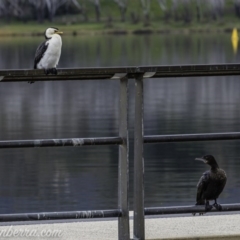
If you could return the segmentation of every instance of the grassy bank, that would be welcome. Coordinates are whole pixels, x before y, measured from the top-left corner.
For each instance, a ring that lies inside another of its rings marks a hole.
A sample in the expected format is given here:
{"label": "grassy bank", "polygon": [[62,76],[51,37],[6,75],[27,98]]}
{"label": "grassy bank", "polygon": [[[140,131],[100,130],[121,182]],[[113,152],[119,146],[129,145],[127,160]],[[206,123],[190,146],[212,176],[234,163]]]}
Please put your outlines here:
{"label": "grassy bank", "polygon": [[[135,33],[169,33],[182,32],[186,33],[190,32],[221,32],[230,31],[235,27],[240,28],[240,9],[239,14],[233,0],[224,0],[224,7],[221,4],[209,5],[209,1],[199,4],[199,1],[178,1],[166,0],[164,6],[160,5],[158,0],[145,1],[147,6],[143,7],[142,1],[138,0],[127,1],[127,8],[124,15],[117,3],[112,0],[100,0],[101,4],[97,7],[92,3],[95,1],[83,0],[79,2],[81,6],[81,10],[79,9],[63,6],[59,8],[55,15],[50,18],[47,10],[42,10],[42,16],[40,19],[37,13],[41,10],[33,8],[32,5],[19,5],[24,14],[17,17],[13,7],[7,10],[12,14],[8,15],[4,14],[0,15],[0,36],[24,35],[25,36],[42,34],[45,29],[50,26],[58,26],[66,35],[89,34],[122,33],[122,34]],[[46,22],[40,25],[36,23],[41,20]],[[54,23],[47,22],[49,19],[53,19]],[[126,22],[121,22],[122,18]],[[221,1],[214,1],[217,3]]]}
{"label": "grassy bank", "polygon": [[65,35],[83,35],[106,34],[128,34],[161,33],[185,33],[214,32],[212,33],[221,32],[231,32],[234,27],[240,28],[240,23],[231,21],[227,23],[219,22],[213,22],[200,24],[194,23],[187,25],[183,23],[179,22],[180,23],[172,22],[166,23],[154,21],[145,27],[143,23],[133,24],[117,22],[113,22],[110,24],[106,22],[94,23],[95,22],[76,24],[67,25],[60,22],[50,23],[37,24],[34,22],[25,23],[20,23],[0,24],[0,36],[35,36],[42,35],[45,29],[51,26],[57,27],[63,31]]}

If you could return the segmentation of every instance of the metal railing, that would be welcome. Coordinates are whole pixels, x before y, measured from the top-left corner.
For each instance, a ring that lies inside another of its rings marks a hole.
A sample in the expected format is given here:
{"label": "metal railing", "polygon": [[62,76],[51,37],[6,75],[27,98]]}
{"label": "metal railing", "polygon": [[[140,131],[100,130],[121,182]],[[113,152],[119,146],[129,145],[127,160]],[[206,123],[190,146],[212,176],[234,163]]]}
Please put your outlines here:
{"label": "metal railing", "polygon": [[109,218],[118,217],[118,239],[126,240],[130,239],[129,222],[128,188],[129,182],[128,158],[129,154],[128,125],[128,79],[120,74],[120,76],[112,74],[101,72],[101,74],[97,74],[96,68],[93,75],[91,71],[84,71],[76,69],[60,69],[58,75],[51,75],[47,76],[40,70],[9,70],[0,71],[0,82],[14,82],[25,81],[29,82],[59,80],[80,80],[92,78],[97,79],[105,79],[111,76],[113,80],[119,80],[120,84],[119,105],[119,136],[115,137],[93,138],[81,138],[59,139],[46,139],[22,140],[0,141],[0,148],[22,148],[45,147],[77,147],[91,145],[119,145],[118,170],[118,209],[81,211],[57,212],[28,213],[18,214],[0,214],[0,222],[13,221],[53,220],[67,219],[100,218]]}
{"label": "metal railing", "polygon": [[[188,141],[224,140],[240,139],[240,132],[224,133],[214,133],[192,134],[165,135],[149,136],[144,136],[144,123],[143,119],[144,113],[144,95],[143,97],[144,88],[143,81],[146,76],[151,77],[156,77],[160,79],[164,77],[183,77],[192,76],[196,77],[205,76],[217,76],[240,75],[240,64],[221,64],[219,65],[199,65],[177,66],[168,66],[153,68],[158,72],[152,72],[152,76],[151,74],[142,73],[135,77],[135,115],[134,148],[134,200],[133,198],[134,206],[134,225],[133,234],[134,239],[143,240],[145,239],[145,224],[144,216],[147,215],[173,214],[188,213],[201,213],[205,212],[205,207],[203,206],[162,207],[148,208],[144,208],[144,170],[143,143],[183,142]],[[228,204],[224,205],[222,211],[240,211],[240,204]]]}
{"label": "metal railing", "polygon": [[[135,78],[135,102],[134,157],[134,229],[133,228],[134,239],[145,239],[144,215],[187,213],[205,212],[204,206],[196,206],[144,208],[144,182],[143,184],[144,170],[143,143],[150,143],[172,142],[193,141],[220,140],[227,140],[240,139],[240,132],[226,133],[170,135],[144,136],[143,107],[143,88],[144,90],[143,80],[147,78],[188,77],[240,75],[240,64],[215,64],[213,65],[195,65],[173,66],[122,67],[102,68],[62,69],[58,69],[58,75],[50,75],[46,76],[42,70],[0,70],[0,82],[23,82],[81,80],[92,80],[96,79],[103,80],[120,80],[120,102],[119,109],[120,115],[119,136],[114,138],[97,138],[85,139],[81,138],[65,139],[26,140],[12,141],[0,141],[0,148],[51,147],[81,146],[88,145],[102,145],[119,144],[118,191],[118,209],[98,211],[80,211],[70,212],[48,213],[10,214],[0,214],[0,221],[12,221],[62,219],[91,218],[100,217],[118,217],[119,226],[118,231],[118,239],[130,239],[129,230],[128,184],[128,151],[129,151],[127,111],[128,107],[128,95],[127,86],[129,78]],[[240,204],[223,205],[222,211],[233,211],[240,210]]]}
{"label": "metal railing", "polygon": [[50,75],[46,76],[42,70],[0,70],[0,81],[4,82],[41,81],[55,81],[78,80],[115,79],[126,77],[135,79],[139,77],[139,81],[142,78],[184,77],[197,76],[195,77],[206,76],[217,76],[236,75],[240,75],[240,64],[216,64],[212,65],[194,65],[160,66],[129,67],[94,68],[88,68],[66,69],[58,69],[58,75]]}

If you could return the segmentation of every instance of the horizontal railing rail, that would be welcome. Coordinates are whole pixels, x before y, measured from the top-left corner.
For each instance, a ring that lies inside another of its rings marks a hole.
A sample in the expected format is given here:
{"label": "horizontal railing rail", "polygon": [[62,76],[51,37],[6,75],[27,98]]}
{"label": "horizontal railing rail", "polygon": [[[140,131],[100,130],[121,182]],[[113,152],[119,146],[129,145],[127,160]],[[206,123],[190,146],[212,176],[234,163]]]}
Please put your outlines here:
{"label": "horizontal railing rail", "polygon": [[212,133],[192,134],[179,134],[165,135],[145,136],[144,137],[144,143],[154,143],[173,142],[177,142],[196,141],[200,141],[227,140],[240,140],[240,132],[229,132],[225,133]]}
{"label": "horizontal railing rail", "polygon": [[[159,207],[145,208],[144,211],[145,215],[155,215],[174,214],[179,214],[194,213],[192,214],[199,213],[206,213],[205,206],[203,205],[197,205],[199,206],[193,205],[195,206],[179,206],[163,207]],[[240,204],[221,204],[222,208],[221,212],[240,211]],[[219,212],[219,210],[217,210],[214,208],[212,208],[211,212]]]}
{"label": "horizontal railing rail", "polygon": [[[110,210],[102,210],[80,211],[75,211],[53,212],[27,213],[11,214],[0,214],[0,222],[28,221],[39,221],[50,220],[75,219],[98,218],[107,218],[122,217],[122,211],[118,209],[112,209]],[[144,209],[145,216],[154,215],[186,214],[187,213],[206,213],[205,206],[200,206],[193,205],[195,206],[182,206],[160,207],[150,207]],[[221,204],[222,208],[221,212],[240,211],[240,204]],[[210,212],[220,212],[214,208]]]}
{"label": "horizontal railing rail", "polygon": [[102,210],[82,211],[76,211],[56,212],[49,212],[31,213],[11,214],[0,214],[0,222],[5,222],[24,221],[37,221],[50,220],[75,219],[96,218],[108,218],[119,217],[123,216],[121,210],[117,209],[113,209],[109,210]]}
{"label": "horizontal railing rail", "polygon": [[106,68],[102,67],[96,68],[88,68],[58,69],[58,75],[45,75],[44,70],[0,70],[0,82],[8,82],[15,81],[13,82],[30,81],[50,81],[83,80],[93,80],[120,79],[124,77],[135,78],[139,75],[143,75],[143,78],[155,78],[178,77],[186,77],[215,76],[240,75],[240,64],[214,64],[210,65],[209,64],[205,65],[183,65],[163,66],[143,66],[121,67],[111,67]]}
{"label": "horizontal railing rail", "polygon": [[111,137],[107,138],[79,138],[59,139],[44,139],[24,140],[16,140],[0,141],[0,149],[3,148],[23,148],[42,147],[68,147],[70,146],[75,147],[79,146],[96,145],[118,145],[123,144],[123,139],[119,137]]}

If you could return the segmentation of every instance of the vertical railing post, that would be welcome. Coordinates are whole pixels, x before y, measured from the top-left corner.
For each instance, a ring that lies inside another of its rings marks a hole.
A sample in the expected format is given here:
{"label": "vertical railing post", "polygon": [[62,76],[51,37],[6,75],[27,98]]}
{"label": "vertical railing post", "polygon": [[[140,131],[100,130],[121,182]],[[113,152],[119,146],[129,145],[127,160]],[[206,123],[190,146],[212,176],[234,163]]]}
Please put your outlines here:
{"label": "vertical railing post", "polygon": [[143,240],[145,239],[144,212],[144,169],[143,146],[143,133],[144,129],[143,124],[143,75],[138,75],[135,80],[135,112],[134,127],[135,125],[134,132],[134,239]]}
{"label": "vertical railing post", "polygon": [[122,216],[118,220],[118,234],[119,240],[130,240],[129,221],[129,206],[128,195],[129,189],[128,191],[129,185],[129,151],[128,128],[128,79],[129,78],[125,77],[120,80],[120,90],[119,117],[120,121],[119,122],[119,135],[123,140],[123,144],[119,146],[119,153],[118,176],[118,207],[122,212]]}

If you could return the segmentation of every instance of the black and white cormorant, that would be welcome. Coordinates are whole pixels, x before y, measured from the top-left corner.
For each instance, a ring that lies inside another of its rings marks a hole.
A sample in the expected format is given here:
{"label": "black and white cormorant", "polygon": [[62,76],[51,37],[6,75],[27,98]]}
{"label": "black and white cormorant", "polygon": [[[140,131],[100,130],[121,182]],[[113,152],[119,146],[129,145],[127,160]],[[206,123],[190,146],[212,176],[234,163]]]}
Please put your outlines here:
{"label": "black and white cormorant", "polygon": [[37,50],[36,51],[34,62],[34,69],[44,69],[44,70],[46,74],[50,73],[57,74],[57,70],[56,68],[58,64],[60,58],[62,45],[62,40],[60,35],[63,33],[58,30],[58,28],[51,27],[47,29],[46,28],[45,35],[46,40],[38,46]]}
{"label": "black and white cormorant", "polygon": [[[224,170],[220,169],[215,159],[212,155],[206,155],[201,158],[197,158],[194,160],[199,160],[211,166],[211,169],[205,172],[204,172],[197,185],[196,205],[205,205],[205,209],[206,211],[210,211],[211,210],[213,206],[218,210],[222,209],[221,205],[217,203],[217,199],[223,190],[225,186],[227,180],[227,176]],[[210,206],[209,202],[210,200],[214,200],[214,204]]]}

